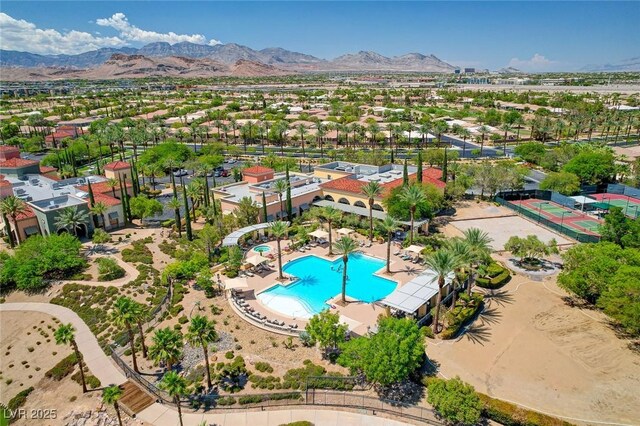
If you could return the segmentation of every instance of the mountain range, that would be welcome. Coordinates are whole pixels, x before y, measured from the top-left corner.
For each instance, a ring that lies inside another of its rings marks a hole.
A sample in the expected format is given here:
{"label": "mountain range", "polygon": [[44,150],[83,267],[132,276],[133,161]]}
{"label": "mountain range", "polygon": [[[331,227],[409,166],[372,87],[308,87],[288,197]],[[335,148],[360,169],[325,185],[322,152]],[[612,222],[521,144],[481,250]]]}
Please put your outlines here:
{"label": "mountain range", "polygon": [[150,57],[138,54],[130,55],[119,53],[113,53],[110,58],[100,65],[88,68],[50,67],[3,67],[3,79],[10,81],[35,81],[61,79],[108,79],[158,77],[202,77],[225,76],[251,77],[260,76],[273,76],[290,74],[293,72],[259,62],[241,59],[232,64],[224,63],[207,58],[190,58],[178,56],[158,57]]}
{"label": "mountain range", "polygon": [[616,63],[610,64],[592,65],[588,65],[582,68],[581,71],[596,72],[636,72],[640,71],[640,56],[623,60]]}
{"label": "mountain range", "polygon": [[366,71],[373,70],[433,72],[452,72],[456,68],[433,55],[423,55],[419,53],[410,53],[402,56],[386,57],[375,52],[363,51],[343,55],[331,60],[322,59],[306,54],[279,48],[268,48],[259,50],[233,43],[210,46],[186,42],[171,44],[164,42],[149,43],[141,48],[104,48],[75,55],[42,55],[24,52],[0,50],[0,67],[9,67],[38,68],[47,67],[84,69],[98,67],[111,59],[114,54],[138,55],[150,58],[159,58],[176,57],[212,60],[223,64],[232,65],[242,60],[276,67],[283,70],[296,71],[330,71],[334,70],[353,71]]}

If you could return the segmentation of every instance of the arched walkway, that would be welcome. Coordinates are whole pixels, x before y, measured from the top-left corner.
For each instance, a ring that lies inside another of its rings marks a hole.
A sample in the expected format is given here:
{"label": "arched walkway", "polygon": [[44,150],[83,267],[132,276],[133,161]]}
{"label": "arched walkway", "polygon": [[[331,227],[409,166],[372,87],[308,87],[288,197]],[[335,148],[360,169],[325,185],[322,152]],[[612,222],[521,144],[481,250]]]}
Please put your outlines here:
{"label": "arched walkway", "polygon": [[356,201],[353,205],[357,207],[359,207],[366,208],[366,204],[365,206],[364,202],[360,201]]}
{"label": "arched walkway", "polygon": [[339,204],[343,204],[350,205],[350,203],[347,199],[343,197],[344,198],[340,198],[338,201]]}

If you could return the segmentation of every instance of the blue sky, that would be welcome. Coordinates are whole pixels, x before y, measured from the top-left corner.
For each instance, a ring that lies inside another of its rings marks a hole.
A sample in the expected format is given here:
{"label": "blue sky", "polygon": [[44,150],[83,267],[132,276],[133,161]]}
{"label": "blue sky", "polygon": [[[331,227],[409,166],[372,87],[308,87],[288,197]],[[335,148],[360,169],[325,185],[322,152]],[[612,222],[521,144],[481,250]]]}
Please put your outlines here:
{"label": "blue sky", "polygon": [[640,2],[487,2],[483,1],[415,2],[325,2],[302,1],[294,2],[173,2],[165,1],[111,2],[89,1],[63,2],[2,1],[0,17],[0,48],[30,51],[36,53],[78,53],[100,47],[140,46],[152,41],[195,41],[201,43],[239,43],[258,49],[277,46],[329,59],[348,52],[371,50],[389,56],[411,52],[430,53],[456,65],[495,69],[510,65],[526,70],[541,71],[578,69],[586,64],[611,63],[640,55]]}

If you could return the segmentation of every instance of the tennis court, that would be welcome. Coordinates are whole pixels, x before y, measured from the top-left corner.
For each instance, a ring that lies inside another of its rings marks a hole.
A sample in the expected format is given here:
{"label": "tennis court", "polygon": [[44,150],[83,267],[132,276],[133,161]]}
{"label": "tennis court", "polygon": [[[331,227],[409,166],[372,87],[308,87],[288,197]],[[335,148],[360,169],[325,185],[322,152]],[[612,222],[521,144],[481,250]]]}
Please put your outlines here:
{"label": "tennis court", "polygon": [[605,193],[601,193],[597,194],[590,194],[589,197],[596,199],[599,203],[622,208],[624,214],[632,218],[640,217],[640,200],[623,194]]}
{"label": "tennis court", "polygon": [[558,204],[552,201],[547,201],[533,198],[525,200],[514,202],[513,203],[528,211],[539,220],[543,219],[574,231],[591,235],[599,235],[598,230],[602,222],[595,218],[587,215],[581,212]]}

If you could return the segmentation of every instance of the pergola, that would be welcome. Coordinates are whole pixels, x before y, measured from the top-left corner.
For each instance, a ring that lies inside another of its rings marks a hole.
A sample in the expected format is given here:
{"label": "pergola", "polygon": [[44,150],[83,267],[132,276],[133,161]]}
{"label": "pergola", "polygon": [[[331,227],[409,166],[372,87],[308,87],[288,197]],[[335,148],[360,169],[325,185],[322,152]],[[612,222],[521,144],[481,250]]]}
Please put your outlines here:
{"label": "pergola", "polygon": [[[414,278],[403,286],[399,287],[386,297],[378,302],[384,305],[401,311],[410,314],[416,313],[420,307],[427,303],[438,294],[439,290],[438,281],[438,275],[434,272],[430,270],[426,270],[421,274]],[[455,276],[453,272],[445,276],[445,286],[449,285]]]}
{"label": "pergola", "polygon": [[[235,231],[229,234],[223,239],[222,246],[237,246],[240,238],[249,233],[266,229],[270,227],[272,223],[268,222],[248,226]],[[289,222],[286,223],[289,225]]]}

